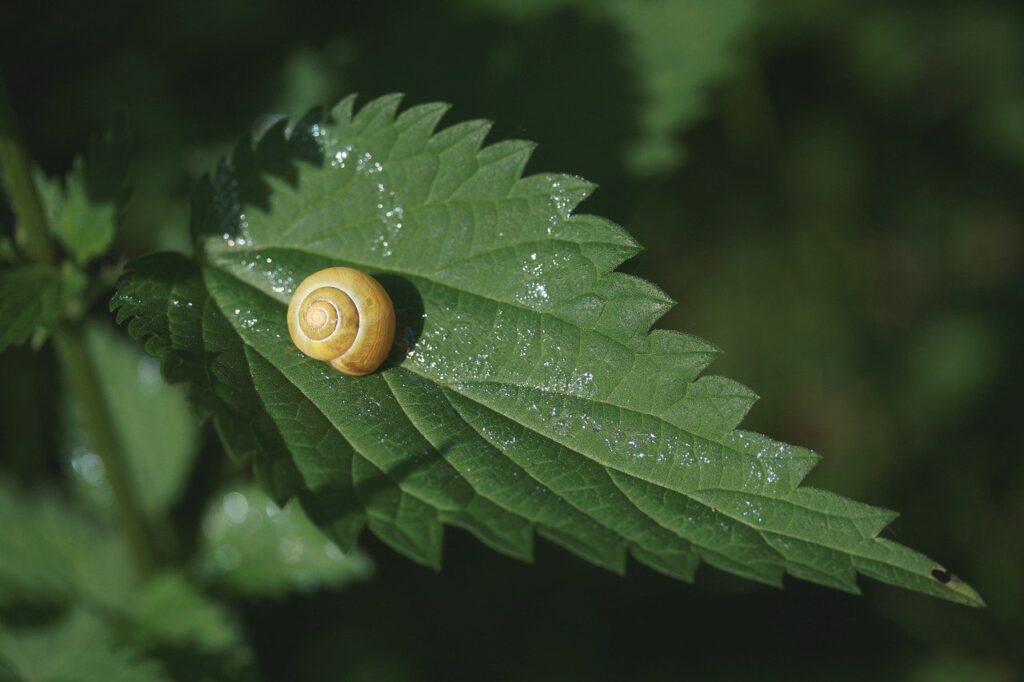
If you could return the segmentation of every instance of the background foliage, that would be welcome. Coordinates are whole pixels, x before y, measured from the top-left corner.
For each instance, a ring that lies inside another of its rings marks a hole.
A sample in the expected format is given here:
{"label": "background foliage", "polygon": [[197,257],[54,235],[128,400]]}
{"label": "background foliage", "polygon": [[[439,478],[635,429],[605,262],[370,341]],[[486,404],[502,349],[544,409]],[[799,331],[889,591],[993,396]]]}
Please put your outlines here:
{"label": "background foliage", "polygon": [[[340,557],[327,566],[286,559],[319,539],[299,526],[282,531],[280,562],[265,566],[243,557],[271,555],[247,524],[277,516],[224,458],[208,428],[149,453],[131,448],[138,479],[161,481],[143,505],[162,514],[191,583],[171,574],[123,601],[132,607],[115,619],[60,608],[72,590],[88,593],[113,569],[89,565],[90,550],[109,540],[102,522],[109,505],[95,457],[76,432],[53,357],[18,348],[0,354],[0,446],[5,483],[3,527],[26,530],[49,522],[62,562],[45,553],[35,561],[79,568],[26,585],[0,560],[0,604],[6,606],[0,668],[42,640],[26,641],[26,625],[56,622],[46,634],[98,659],[93,642],[115,642],[110,667],[141,651],[177,676],[197,661],[225,676],[258,669],[267,680],[339,670],[354,679],[557,678],[796,677],[884,675],[918,679],[1011,679],[1024,661],[1010,645],[1024,636],[1024,474],[1014,398],[1021,376],[1022,231],[1019,184],[1024,156],[1024,15],[1008,3],[744,3],[467,0],[332,8],[262,2],[63,6],[42,17],[31,4],[5,7],[0,59],[31,150],[47,177],[65,176],[63,211],[81,210],[74,197],[88,182],[89,161],[73,161],[123,112],[133,138],[132,194],[114,252],[120,257],[185,246],[189,194],[196,177],[229,149],[241,127],[267,110],[293,115],[348,92],[407,92],[407,102],[454,101],[456,120],[483,116],[498,121],[491,138],[524,137],[540,142],[529,171],[575,171],[602,186],[583,208],[619,221],[648,249],[625,268],[660,284],[680,303],[660,324],[696,333],[728,351],[714,368],[764,395],[744,425],[824,453],[811,483],[904,513],[893,533],[958,570],[987,598],[989,609],[974,612],[868,583],[862,600],[793,582],[781,594],[705,570],[692,588],[637,567],[620,580],[541,542],[533,569],[497,556],[459,532],[448,533],[444,571],[435,575],[368,541],[375,579],[337,589],[370,571],[366,556]],[[93,311],[107,385],[133,380],[139,393],[166,391],[136,347],[109,340],[111,322],[102,303]],[[60,540],[67,506],[89,509],[94,523]],[[196,604],[185,627],[167,623],[167,601]],[[101,248],[61,235],[86,262]],[[18,605],[25,594],[42,595],[48,607]],[[89,265],[96,272],[117,269],[118,257]],[[118,199],[122,186],[105,177],[106,197]],[[0,220],[6,235],[13,220],[5,208]]]}

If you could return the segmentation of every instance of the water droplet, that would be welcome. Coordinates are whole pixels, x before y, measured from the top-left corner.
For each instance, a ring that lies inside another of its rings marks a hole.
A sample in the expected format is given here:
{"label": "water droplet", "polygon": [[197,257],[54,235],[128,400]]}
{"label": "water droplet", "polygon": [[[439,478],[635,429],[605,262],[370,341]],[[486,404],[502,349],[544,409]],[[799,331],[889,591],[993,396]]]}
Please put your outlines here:
{"label": "water droplet", "polygon": [[235,492],[231,492],[224,496],[222,503],[222,507],[225,514],[232,521],[237,524],[241,524],[245,521],[248,514],[249,508],[248,500],[241,493]]}

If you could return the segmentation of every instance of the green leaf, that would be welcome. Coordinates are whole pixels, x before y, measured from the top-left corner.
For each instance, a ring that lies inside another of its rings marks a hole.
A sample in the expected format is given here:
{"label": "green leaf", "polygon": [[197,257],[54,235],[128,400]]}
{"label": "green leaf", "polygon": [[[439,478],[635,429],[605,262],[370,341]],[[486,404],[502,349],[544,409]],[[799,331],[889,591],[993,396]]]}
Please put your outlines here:
{"label": "green leaf", "polygon": [[[110,405],[116,428],[128,457],[128,464],[138,497],[145,511],[152,515],[162,514],[175,502],[191,469],[198,447],[197,425],[180,386],[168,386],[160,376],[159,363],[100,324],[89,324],[86,330],[86,343],[102,380],[102,389]],[[71,399],[65,401],[67,445],[74,477],[85,497],[97,508],[112,511],[112,498],[100,458],[94,452],[77,407]]]}
{"label": "green leaf", "polygon": [[[49,492],[24,493],[0,478],[0,607],[13,608],[35,605],[62,607],[64,618],[55,624],[21,630],[0,628],[0,658],[6,657],[14,670],[33,680],[64,680],[78,665],[83,675],[74,679],[122,679],[116,675],[132,670],[140,675],[137,679],[165,679],[162,670],[181,680],[218,679],[247,679],[252,657],[235,624],[218,605],[207,599],[180,575],[168,573],[155,576],[143,583],[137,579],[121,536],[109,527],[91,521],[83,509]],[[62,654],[43,661],[47,647],[59,648]]]}
{"label": "green leaf", "polygon": [[607,8],[626,35],[641,87],[643,99],[640,112],[640,133],[629,148],[627,160],[633,170],[644,174],[666,171],[679,162],[682,152],[677,134],[697,121],[706,111],[708,89],[726,79],[736,67],[734,48],[739,39],[750,32],[756,15],[757,3],[753,0],[623,0],[607,4]]}
{"label": "green leaf", "polygon": [[301,508],[291,502],[281,509],[259,488],[251,485],[227,491],[215,498],[203,521],[203,540],[199,560],[204,575],[231,591],[247,595],[278,595],[293,589],[310,590],[322,587],[338,588],[353,581],[366,579],[372,573],[372,565],[367,557],[357,550],[344,553],[313,525]]}
{"label": "green leaf", "polygon": [[42,266],[20,266],[0,271],[0,347],[0,353],[9,346],[23,344],[38,330],[48,330],[59,318],[64,302],[64,296],[60,274],[50,268]]}
{"label": "green leaf", "polygon": [[12,238],[5,234],[0,234],[0,263],[12,263],[16,262],[18,258],[17,251]]}
{"label": "green leaf", "polygon": [[[534,532],[609,570],[623,571],[628,556],[667,574],[690,581],[699,561],[774,586],[790,575],[856,593],[856,573],[970,605],[982,603],[974,591],[926,557],[877,535],[896,515],[799,484],[819,458],[815,453],[736,428],[755,398],[747,388],[724,378],[700,375],[719,351],[695,337],[648,327],[672,305],[660,289],[613,269],[639,248],[618,226],[600,218],[572,213],[593,187],[567,174],[520,177],[533,145],[514,140],[481,147],[489,125],[470,121],[433,133],[446,105],[421,105],[397,114],[399,96],[374,100],[354,115],[351,97],[323,116],[314,112],[286,135],[283,124],[268,130],[254,147],[244,143],[199,187],[191,220],[198,258],[161,253],[132,263],[111,304],[134,337],[144,338],[172,380],[189,382],[192,399],[211,414],[230,452],[252,460],[257,475],[278,501],[297,496],[314,521],[348,549],[364,526],[397,550],[426,565],[439,566],[443,524],[463,527],[495,549],[518,558],[532,558]],[[395,300],[399,332],[392,359],[368,377],[350,378],[300,354],[289,339],[284,317],[291,291],[305,275],[338,264],[375,273]]]}
{"label": "green leaf", "polygon": [[235,646],[239,640],[238,628],[221,611],[215,608],[182,577],[172,573],[167,573],[148,581],[141,590],[135,611],[138,618],[143,627],[137,638],[149,642],[181,642],[192,643],[203,648],[219,650]]}
{"label": "green leaf", "polygon": [[121,213],[130,193],[127,182],[130,163],[127,140],[123,125],[114,125],[93,141],[85,155],[76,159],[62,186],[37,174],[37,184],[47,210],[51,230],[77,262],[84,263],[104,253],[113,241],[121,218]]}
{"label": "green leaf", "polygon": [[0,627],[0,657],[6,658],[14,679],[35,682],[64,682],[71,680],[86,682],[162,682],[169,680],[159,663],[142,658],[135,652],[112,641],[106,626],[94,616],[83,611],[74,611],[63,621],[54,626],[25,632]]}
{"label": "green leaf", "polygon": [[126,629],[125,638],[136,649],[158,658],[176,680],[252,680],[252,656],[242,637],[238,626],[226,611],[211,601],[180,574],[165,573],[147,581],[132,604],[130,628]]}
{"label": "green leaf", "polygon": [[21,682],[24,678],[18,673],[13,664],[0,655],[0,682]]}
{"label": "green leaf", "polygon": [[78,508],[52,492],[24,493],[0,478],[0,605],[21,601],[63,603],[78,599],[111,606],[123,602],[134,587],[135,580],[126,550],[118,536],[110,530],[93,522]]}
{"label": "green leaf", "polygon": [[462,0],[469,6],[525,22],[568,8],[614,24],[624,37],[625,52],[639,86],[638,131],[626,147],[626,163],[635,174],[646,175],[669,171],[683,159],[683,148],[677,136],[706,113],[709,89],[728,79],[738,66],[734,51],[738,44],[754,27],[758,5],[755,0],[537,0]]}

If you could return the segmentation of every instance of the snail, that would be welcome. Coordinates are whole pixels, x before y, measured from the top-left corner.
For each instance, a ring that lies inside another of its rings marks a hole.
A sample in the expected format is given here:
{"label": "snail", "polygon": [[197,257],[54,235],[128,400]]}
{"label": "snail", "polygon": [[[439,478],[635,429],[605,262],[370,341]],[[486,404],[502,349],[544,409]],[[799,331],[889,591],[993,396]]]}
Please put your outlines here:
{"label": "snail", "polygon": [[359,376],[370,374],[382,364],[389,354],[394,339],[395,323],[394,305],[383,286],[371,276],[358,270],[344,267],[332,267],[310,274],[294,291],[288,307],[288,329],[293,342],[306,356],[329,362],[334,368],[348,375]]}

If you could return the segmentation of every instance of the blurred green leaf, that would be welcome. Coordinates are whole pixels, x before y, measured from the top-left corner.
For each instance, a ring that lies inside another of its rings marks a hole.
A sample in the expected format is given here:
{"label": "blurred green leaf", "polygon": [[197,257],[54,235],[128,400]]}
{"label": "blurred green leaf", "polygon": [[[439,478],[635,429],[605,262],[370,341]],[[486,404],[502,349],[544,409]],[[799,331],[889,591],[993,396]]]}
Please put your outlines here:
{"label": "blurred green leaf", "polygon": [[[158,362],[106,327],[97,323],[88,325],[86,339],[88,348],[102,380],[102,387],[124,447],[139,499],[145,511],[154,516],[165,512],[177,498],[191,469],[198,447],[197,426],[181,387],[167,385],[161,377]],[[67,399],[65,405],[67,424],[66,434],[71,467],[81,491],[94,506],[110,511],[112,502],[101,459],[93,450],[86,430],[74,401]]]}
{"label": "blurred green leaf", "polygon": [[921,14],[913,6],[883,3],[857,13],[849,22],[848,49],[850,64],[865,91],[879,99],[901,118],[916,117],[932,122],[953,115],[962,117],[975,141],[997,159],[1007,159],[1019,165],[1024,162],[1024,126],[1021,108],[1024,104],[1024,86],[1014,70],[1005,67],[1024,61],[1024,28],[1017,8],[997,3],[949,3],[937,5],[927,16],[927,30],[922,30]]}
{"label": "blurred green leaf", "polygon": [[735,51],[740,40],[754,28],[758,0],[559,0],[462,0],[467,6],[496,13],[518,20],[534,20],[549,13],[571,9],[614,24],[626,38],[626,59],[630,62],[641,91],[638,104],[639,130],[626,149],[626,161],[634,173],[645,175],[669,171],[682,160],[683,152],[677,136],[707,112],[708,90],[728,78],[738,65]]}
{"label": "blurred green leaf", "polygon": [[0,682],[22,682],[24,678],[18,673],[13,665],[0,653]]}
{"label": "blurred green leaf", "polygon": [[17,259],[17,252],[15,248],[13,239],[7,235],[3,234],[0,234],[0,263],[14,263]]}
{"label": "blurred green leaf", "polygon": [[[134,671],[139,655],[161,663],[151,670],[166,670],[177,680],[247,679],[252,657],[236,625],[219,606],[205,597],[181,575],[166,572],[140,584],[120,536],[111,529],[91,521],[85,511],[51,493],[26,494],[0,479],[0,607],[15,608],[38,604],[62,606],[64,619],[55,626],[0,630],[0,651],[29,679],[58,680],[75,666],[82,666],[83,680],[103,680],[123,669]],[[50,646],[60,646],[68,658],[45,663],[40,653]],[[148,663],[135,671],[150,671]],[[95,659],[85,655],[94,649]]]}
{"label": "blurred green leaf", "polygon": [[114,126],[95,139],[84,156],[76,158],[70,171],[63,182],[48,180],[37,173],[37,183],[49,216],[50,227],[67,251],[81,264],[104,253],[113,242],[124,206],[130,193],[127,183],[130,164],[127,136],[122,126]]}
{"label": "blurred green leaf", "polygon": [[139,630],[133,634],[134,641],[141,646],[169,643],[187,644],[214,651],[230,649],[239,645],[241,639],[236,625],[226,616],[225,612],[217,608],[201,594],[182,576],[174,573],[165,573],[146,582],[133,605],[134,616],[139,624]]}
{"label": "blurred green leaf", "polygon": [[0,271],[0,352],[12,345],[22,345],[38,330],[46,331],[58,320],[64,301],[61,276],[51,268],[40,266],[19,266]]}
{"label": "blurred green leaf", "polygon": [[928,327],[923,329],[911,353],[908,363],[913,375],[909,392],[911,405],[919,415],[935,415],[947,419],[966,412],[967,408],[992,381],[996,373],[996,363],[999,353],[999,336],[981,320],[965,315],[951,315],[936,320]]}
{"label": "blurred green leaf", "polygon": [[339,39],[316,50],[302,48],[289,55],[283,66],[280,86],[274,100],[273,110],[293,119],[299,118],[312,108],[318,106],[324,101],[333,99],[346,90],[341,87],[341,77],[352,58],[354,47],[349,40]]}
{"label": "blurred green leaf", "polygon": [[124,630],[124,637],[137,649],[159,659],[175,679],[185,682],[198,682],[202,680],[253,680],[252,656],[237,625],[225,610],[202,594],[181,574],[165,573],[146,582],[132,603],[131,626]]}
{"label": "blurred green leaf", "polygon": [[644,174],[662,172],[679,163],[682,153],[677,135],[707,112],[708,90],[728,77],[738,64],[734,51],[740,39],[753,28],[757,7],[757,0],[621,0],[607,4],[608,11],[628,36],[633,60],[642,89],[642,101],[640,107],[640,136],[634,140],[628,152],[627,161],[635,171]]}
{"label": "blurred green leaf", "polygon": [[76,609],[56,625],[24,631],[0,627],[0,656],[7,659],[16,679],[34,682],[163,682],[170,680],[158,662],[146,659],[130,649],[116,644],[112,639],[106,624],[93,615]]}
{"label": "blurred green leaf", "polygon": [[[364,525],[395,549],[424,564],[439,566],[443,523],[460,525],[500,552],[529,560],[534,530],[602,567],[622,572],[628,556],[676,578],[690,580],[700,561],[757,581],[779,586],[784,573],[855,593],[858,574],[970,605],[983,603],[970,587],[924,556],[878,535],[896,515],[799,484],[819,458],[811,451],[735,429],[755,399],[749,389],[727,379],[699,376],[718,351],[695,337],[648,329],[672,304],[662,292],[647,282],[612,271],[639,248],[619,227],[596,217],[571,213],[593,188],[580,178],[563,175],[520,177],[533,145],[514,141],[481,147],[489,125],[471,121],[434,133],[446,105],[421,105],[398,114],[399,96],[375,99],[356,114],[350,97],[325,116],[313,114],[288,133],[280,124],[253,147],[244,144],[200,187],[192,223],[201,262],[161,253],[134,263],[111,303],[132,334],[163,358],[170,379],[190,381],[195,400],[216,414],[219,431],[233,453],[252,456],[258,474],[277,500],[297,494],[313,518],[348,549]],[[323,267],[346,265],[377,273],[390,291],[398,314],[399,347],[382,372],[354,379],[298,354],[286,331],[286,306],[297,282]]]}
{"label": "blurred green leaf", "polygon": [[53,492],[21,492],[10,483],[0,479],[0,604],[29,600],[64,603],[73,600],[110,605],[121,604],[134,587],[134,579],[127,553],[119,537],[111,531],[91,521],[82,511]]}
{"label": "blurred green leaf", "polygon": [[354,581],[367,579],[373,571],[371,562],[358,548],[344,553],[317,529],[298,505],[293,502],[282,508],[257,487],[251,485],[226,491],[215,498],[203,521],[203,536],[199,559],[202,573],[220,585],[236,593],[248,595],[279,595],[289,590],[310,590],[320,588],[337,588]]}

